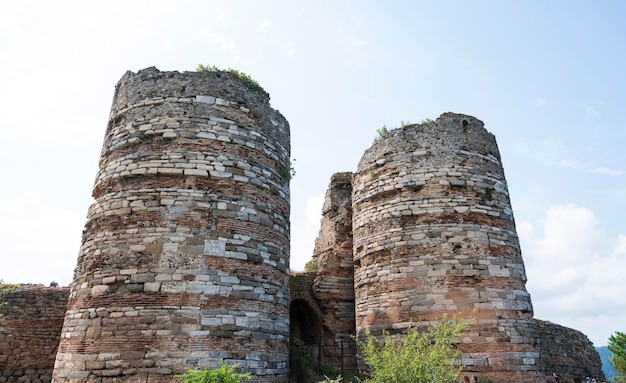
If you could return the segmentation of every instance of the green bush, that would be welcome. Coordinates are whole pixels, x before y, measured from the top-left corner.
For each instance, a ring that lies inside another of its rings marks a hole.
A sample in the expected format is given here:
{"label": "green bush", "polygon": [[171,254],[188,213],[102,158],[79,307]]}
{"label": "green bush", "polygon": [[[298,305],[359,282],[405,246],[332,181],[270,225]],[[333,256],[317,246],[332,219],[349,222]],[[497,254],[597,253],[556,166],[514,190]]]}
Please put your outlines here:
{"label": "green bush", "polygon": [[211,66],[200,64],[196,68],[197,72],[207,71],[211,72],[218,71],[222,71],[231,73],[237,76],[243,81],[245,86],[249,89],[253,91],[264,91],[260,84],[250,76],[245,73],[235,69],[230,68],[226,69],[220,69],[215,66]]}
{"label": "green bush", "polygon": [[304,268],[305,272],[312,272],[317,270],[318,268],[318,266],[315,260],[311,260],[306,263]]}
{"label": "green bush", "polygon": [[[4,281],[0,279],[0,307],[5,305],[4,297],[12,293],[16,290],[18,289],[19,285],[15,284],[4,284]],[[3,315],[1,314],[0,314],[1,317]]]}
{"label": "green bush", "polygon": [[238,383],[251,379],[251,374],[247,372],[243,373],[237,371],[238,364],[231,365],[223,363],[220,368],[209,370],[203,368],[199,370],[189,369],[185,374],[179,375],[175,375],[175,379],[184,383]]}
{"label": "green bush", "polygon": [[365,382],[372,383],[455,383],[463,366],[455,366],[455,361],[459,356],[460,352],[456,350],[454,345],[460,333],[469,329],[469,321],[462,321],[455,318],[450,320],[445,316],[434,325],[430,325],[427,332],[420,332],[417,327],[410,326],[405,335],[393,336],[384,331],[380,339],[367,332],[364,341],[357,341],[362,350],[361,357],[369,368],[369,377]]}
{"label": "green bush", "polygon": [[304,383],[311,381],[312,377],[316,375],[317,367],[317,361],[314,352],[313,347],[307,344],[299,338],[293,337],[290,343],[290,374],[295,381]]}
{"label": "green bush", "polygon": [[294,177],[295,177],[296,173],[294,166],[296,160],[294,159],[288,159],[281,163],[278,168],[278,171],[281,177],[286,180],[289,181]]}
{"label": "green bush", "polygon": [[383,125],[382,127],[376,130],[378,135],[379,136],[375,137],[374,142],[376,142],[380,139],[384,137],[389,131],[386,126],[387,125]]}

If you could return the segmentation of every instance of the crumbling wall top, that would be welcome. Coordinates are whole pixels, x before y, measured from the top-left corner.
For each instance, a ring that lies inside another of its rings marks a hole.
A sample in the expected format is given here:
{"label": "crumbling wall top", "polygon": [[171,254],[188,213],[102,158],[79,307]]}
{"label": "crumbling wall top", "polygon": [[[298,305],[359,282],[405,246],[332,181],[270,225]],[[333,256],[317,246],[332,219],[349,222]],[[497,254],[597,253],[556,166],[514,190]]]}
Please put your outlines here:
{"label": "crumbling wall top", "polygon": [[435,120],[406,125],[400,128],[390,130],[385,134],[377,138],[372,146],[366,150],[357,167],[362,170],[364,164],[383,161],[390,156],[412,154],[421,155],[424,150],[430,153],[446,153],[452,157],[464,151],[477,153],[491,158],[497,162],[501,161],[496,141],[495,136],[484,128],[484,123],[477,118],[467,115],[448,112],[441,115]]}
{"label": "crumbling wall top", "polygon": [[288,120],[278,111],[271,108],[269,94],[262,90],[253,90],[247,87],[242,79],[232,73],[223,71],[187,71],[183,72],[173,71],[161,71],[154,67],[150,67],[135,72],[127,71],[118,82],[116,86],[111,109],[111,121],[117,122],[114,116],[121,115],[129,108],[145,105],[156,105],[164,102],[185,100],[190,103],[203,104],[206,97],[218,99],[218,106],[226,106],[234,104],[249,110],[258,122],[257,128],[266,134],[275,137],[286,151],[290,151],[290,137]]}
{"label": "crumbling wall top", "polygon": [[[136,72],[128,71],[123,75],[116,86],[115,98],[120,106],[125,103],[134,104],[146,98],[165,97],[194,97],[199,94],[203,94],[210,90],[213,95],[245,105],[252,105],[269,104],[270,98],[269,94],[262,90],[251,90],[245,87],[242,80],[234,74],[223,71],[161,71],[154,67],[149,67]],[[131,88],[124,95],[117,93],[120,88]],[[171,86],[174,81],[177,86]]]}

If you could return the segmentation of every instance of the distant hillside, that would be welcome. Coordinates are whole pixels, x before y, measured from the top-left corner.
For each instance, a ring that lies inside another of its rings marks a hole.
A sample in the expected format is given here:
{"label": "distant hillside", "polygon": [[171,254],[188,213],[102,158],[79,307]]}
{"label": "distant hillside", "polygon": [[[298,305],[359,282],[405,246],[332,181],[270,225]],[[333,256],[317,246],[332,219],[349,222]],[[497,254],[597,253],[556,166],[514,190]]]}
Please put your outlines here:
{"label": "distant hillside", "polygon": [[617,374],[612,365],[610,364],[609,359],[612,353],[606,346],[601,347],[597,347],[595,348],[599,355],[601,359],[602,369],[608,382],[613,381],[612,380]]}

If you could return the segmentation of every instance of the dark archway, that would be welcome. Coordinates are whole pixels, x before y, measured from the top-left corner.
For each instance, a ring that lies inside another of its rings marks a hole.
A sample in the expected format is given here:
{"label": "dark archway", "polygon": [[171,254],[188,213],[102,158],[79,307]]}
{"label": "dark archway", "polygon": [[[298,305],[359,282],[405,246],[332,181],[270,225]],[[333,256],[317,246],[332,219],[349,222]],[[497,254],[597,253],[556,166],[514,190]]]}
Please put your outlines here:
{"label": "dark archway", "polygon": [[297,299],[292,302],[290,308],[290,334],[292,337],[296,337],[308,345],[318,345],[321,337],[321,321],[318,315],[308,302],[302,299]]}
{"label": "dark archway", "polygon": [[312,306],[305,299],[297,299],[291,302],[290,309],[290,375],[291,381],[300,382],[306,382],[309,377],[309,372],[318,370],[322,356],[320,352],[321,336],[322,329],[320,316]]}

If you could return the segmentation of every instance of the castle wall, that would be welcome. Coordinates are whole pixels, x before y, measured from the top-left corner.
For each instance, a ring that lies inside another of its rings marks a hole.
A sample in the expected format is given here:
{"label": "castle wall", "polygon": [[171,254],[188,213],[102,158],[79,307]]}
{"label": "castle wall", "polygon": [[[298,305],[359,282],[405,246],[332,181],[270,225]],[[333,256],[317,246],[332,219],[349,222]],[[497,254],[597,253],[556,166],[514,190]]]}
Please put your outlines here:
{"label": "castle wall", "polygon": [[26,382],[39,383],[48,382],[52,375],[54,363],[64,318],[69,291],[68,287],[45,287],[41,285],[29,285],[23,284],[15,291],[4,298],[6,305],[0,307],[0,383]]}
{"label": "castle wall", "polygon": [[536,320],[538,325],[537,334],[538,339],[537,347],[542,356],[544,364],[543,369],[546,381],[553,381],[552,376],[553,371],[560,375],[562,383],[580,383],[585,381],[586,377],[595,378],[598,383],[606,380],[602,369],[602,363],[598,353],[586,335],[576,330],[546,321]]}
{"label": "castle wall", "polygon": [[474,371],[495,381],[537,381],[540,355],[535,348],[533,311],[530,297],[525,288],[526,277],[502,165],[494,136],[485,130],[481,121],[469,116],[446,113],[433,122],[408,126],[391,131],[366,151],[353,178],[353,222],[357,335],[362,335],[367,329],[378,335],[382,329],[398,332],[410,325],[436,321],[444,315],[474,316],[476,320],[459,345],[467,371]]}
{"label": "castle wall", "polygon": [[223,362],[241,363],[242,369],[254,374],[253,382],[287,381],[289,314],[289,125],[282,115],[270,108],[268,94],[247,89],[239,78],[226,72],[162,72],[152,67],[135,73],[126,72],[116,89],[93,192],[95,202],[89,209],[54,370],[54,382],[144,382],[148,375],[151,382],[172,382],[172,376],[194,367],[216,368]]}
{"label": "castle wall", "polygon": [[93,193],[96,202],[89,209],[73,283],[66,289],[23,284],[0,310],[0,382],[46,382],[54,375],[53,382],[172,382],[172,376],[193,367],[215,368],[222,362],[237,363],[254,374],[253,382],[286,382],[288,377],[289,333],[313,346],[319,363],[350,370],[357,366],[352,335],[362,336],[365,331],[400,333],[410,325],[422,326],[437,321],[445,314],[477,319],[458,344],[464,369],[459,379],[469,381],[474,374],[482,381],[548,382],[556,371],[565,383],[579,383],[587,376],[604,381],[600,358],[586,336],[578,331],[533,318],[531,299],[525,288],[526,278],[502,166],[495,139],[474,117],[448,113],[431,122],[391,131],[366,151],[355,173],[337,173],[331,178],[313,258],[318,270],[289,278],[289,125],[270,105],[267,93],[247,90],[239,79],[229,73],[177,73],[150,69],[126,73],[117,86]]}
{"label": "castle wall", "polygon": [[322,363],[330,366],[337,370],[356,370],[355,319],[354,292],[354,266],[352,252],[352,172],[345,172],[333,174],[325,196],[319,234],[316,240],[313,255],[313,261],[317,265],[316,276],[312,287],[314,295],[318,301],[323,313],[322,327],[321,352]]}

